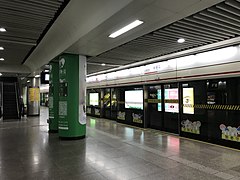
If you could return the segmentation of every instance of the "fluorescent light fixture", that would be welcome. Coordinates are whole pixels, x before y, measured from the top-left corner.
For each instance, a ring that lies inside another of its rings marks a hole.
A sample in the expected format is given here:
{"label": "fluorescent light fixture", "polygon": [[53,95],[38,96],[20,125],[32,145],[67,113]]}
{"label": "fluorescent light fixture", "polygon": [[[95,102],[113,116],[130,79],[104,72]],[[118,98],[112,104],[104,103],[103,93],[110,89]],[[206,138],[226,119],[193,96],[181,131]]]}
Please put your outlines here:
{"label": "fluorescent light fixture", "polygon": [[49,70],[47,69],[45,69],[44,72],[49,72]]}
{"label": "fluorescent light fixture", "polygon": [[4,50],[4,47],[0,47],[0,50]]}
{"label": "fluorescent light fixture", "polygon": [[106,66],[106,64],[104,63],[102,63],[101,66]]}
{"label": "fluorescent light fixture", "polygon": [[176,41],[179,43],[184,43],[185,41],[185,39],[181,38],[180,38]]}
{"label": "fluorescent light fixture", "polygon": [[39,78],[41,76],[39,75],[35,75],[35,78]]}
{"label": "fluorescent light fixture", "polygon": [[2,76],[2,73],[0,73],[0,76]]}
{"label": "fluorescent light fixture", "polygon": [[0,28],[0,32],[6,32],[6,29],[2,27]]}
{"label": "fluorescent light fixture", "polygon": [[45,81],[49,81],[50,75],[49,74],[45,74]]}
{"label": "fluorescent light fixture", "polygon": [[4,61],[4,58],[0,58],[0,61]]}
{"label": "fluorescent light fixture", "polygon": [[129,24],[117,31],[109,35],[110,38],[115,38],[128,31],[142,24],[143,22],[144,21],[136,20],[135,21]]}

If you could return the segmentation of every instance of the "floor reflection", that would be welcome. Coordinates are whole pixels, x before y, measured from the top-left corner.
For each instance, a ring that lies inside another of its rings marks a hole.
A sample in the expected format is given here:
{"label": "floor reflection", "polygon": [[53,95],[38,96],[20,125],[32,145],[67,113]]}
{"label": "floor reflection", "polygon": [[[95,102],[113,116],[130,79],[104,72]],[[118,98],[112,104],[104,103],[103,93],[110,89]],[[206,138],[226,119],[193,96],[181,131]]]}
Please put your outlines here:
{"label": "floor reflection", "polygon": [[104,119],[89,117],[87,119],[87,134],[85,139],[73,141],[61,141],[57,134],[48,134],[48,108],[41,108],[41,117],[29,117],[17,122],[12,122],[0,123],[0,180],[19,179],[72,179],[90,180],[93,179],[99,180],[112,179],[133,179],[137,180],[154,179],[207,179],[211,180],[220,179],[236,179],[240,177],[239,166],[240,168],[240,152],[216,146],[184,139],[155,130],[136,128],[119,124],[114,121]]}

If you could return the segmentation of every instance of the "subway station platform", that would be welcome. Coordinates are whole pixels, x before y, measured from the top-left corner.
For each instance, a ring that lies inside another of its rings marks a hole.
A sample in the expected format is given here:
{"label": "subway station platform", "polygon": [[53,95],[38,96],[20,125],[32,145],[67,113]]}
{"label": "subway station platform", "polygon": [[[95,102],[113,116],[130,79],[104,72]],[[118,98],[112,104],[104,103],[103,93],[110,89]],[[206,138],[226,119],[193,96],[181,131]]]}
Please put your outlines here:
{"label": "subway station platform", "polygon": [[158,180],[180,180],[187,179],[191,180],[200,179],[208,180],[227,179],[235,180],[240,179],[240,151],[215,145],[205,143],[178,137],[178,136],[150,129],[142,129],[119,124],[114,121],[90,117],[87,118],[87,134],[86,139],[69,141],[63,141],[58,138],[58,134],[49,134],[47,121],[48,115],[48,108],[41,108],[41,116],[24,118],[20,121],[10,122],[0,122],[0,180],[23,179],[63,179],[96,180],[115,179]]}

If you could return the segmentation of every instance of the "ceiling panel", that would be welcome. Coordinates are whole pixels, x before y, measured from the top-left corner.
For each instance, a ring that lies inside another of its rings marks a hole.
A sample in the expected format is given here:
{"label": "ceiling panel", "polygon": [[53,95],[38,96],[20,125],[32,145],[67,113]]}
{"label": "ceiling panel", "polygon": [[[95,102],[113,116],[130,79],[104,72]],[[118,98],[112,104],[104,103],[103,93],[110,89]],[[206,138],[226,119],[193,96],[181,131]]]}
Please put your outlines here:
{"label": "ceiling panel", "polygon": [[[240,20],[240,0],[227,0],[187,17],[163,27],[144,35],[134,39],[122,45],[107,51],[95,57],[89,57],[88,60],[90,62],[97,57],[100,63],[111,63],[107,60],[112,58],[112,62],[117,64],[119,56],[123,60],[121,64],[125,63],[125,65],[135,62],[143,61],[152,58],[182,51],[214,43],[223,41],[240,36]],[[185,43],[180,44],[176,42],[178,38],[183,38],[186,40]],[[89,68],[89,73],[94,71]]]}
{"label": "ceiling panel", "polygon": [[126,65],[124,64],[129,63],[129,60],[127,60],[121,59],[120,55],[122,54],[118,54],[117,53],[116,58],[108,57],[107,56],[103,57],[99,58],[101,57],[90,58],[92,59],[88,61],[88,64],[93,63],[95,63],[100,64],[98,63],[104,61],[106,64],[111,65],[117,67],[115,66]]}
{"label": "ceiling panel", "polygon": [[87,67],[87,71],[88,73],[92,73],[105,70],[111,69],[113,67],[106,66],[102,66],[90,64],[88,64]]}
{"label": "ceiling panel", "polygon": [[68,0],[31,0],[0,0],[0,27],[3,27],[8,31],[4,32],[0,32],[0,46],[4,47],[5,51],[0,51],[0,57],[4,57],[5,61],[0,62],[2,65],[11,64],[20,65],[31,51],[34,49],[41,39],[43,35],[48,29],[54,21],[55,18],[59,15],[62,10],[67,4]]}
{"label": "ceiling panel", "polygon": [[[96,56],[118,46],[145,34],[165,26],[171,23],[223,1],[224,0],[173,0],[169,1],[165,0],[119,0],[93,0],[89,1],[83,0],[71,0],[67,6],[50,29],[41,42],[28,58],[24,64],[31,68],[33,72],[63,52],[79,54],[89,56]],[[108,38],[109,34],[137,19],[142,19],[145,23],[120,37],[115,39]],[[135,53],[133,59],[137,58],[142,59]],[[143,57],[146,57],[145,52]]]}

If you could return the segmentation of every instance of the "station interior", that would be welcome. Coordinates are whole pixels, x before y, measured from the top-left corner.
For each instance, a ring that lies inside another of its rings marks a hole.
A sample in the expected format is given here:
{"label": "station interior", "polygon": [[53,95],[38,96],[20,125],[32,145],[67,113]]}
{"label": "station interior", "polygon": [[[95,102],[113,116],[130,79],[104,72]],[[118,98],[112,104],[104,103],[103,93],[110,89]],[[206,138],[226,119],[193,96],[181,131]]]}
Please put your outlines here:
{"label": "station interior", "polygon": [[75,179],[84,180],[131,180],[219,180],[223,179],[240,180],[240,0],[100,0],[38,0],[0,0],[0,180],[54,179],[71,180]]}

